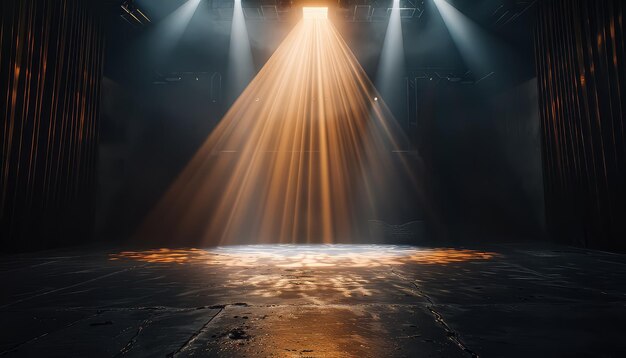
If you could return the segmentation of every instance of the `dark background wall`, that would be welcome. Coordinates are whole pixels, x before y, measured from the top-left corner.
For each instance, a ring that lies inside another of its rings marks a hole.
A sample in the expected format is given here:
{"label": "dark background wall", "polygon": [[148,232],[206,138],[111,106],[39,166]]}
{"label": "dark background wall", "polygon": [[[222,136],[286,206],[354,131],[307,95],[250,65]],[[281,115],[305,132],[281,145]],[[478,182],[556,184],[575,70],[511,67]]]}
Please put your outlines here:
{"label": "dark background wall", "polygon": [[98,143],[100,82],[102,71],[104,41],[101,27],[85,1],[77,0],[44,1],[40,0],[2,0],[0,4],[0,43],[2,50],[0,58],[0,115],[2,119],[0,136],[2,164],[0,171],[0,233],[2,250],[18,250],[39,249],[81,242],[92,237],[94,204],[96,156]]}
{"label": "dark background wall", "polygon": [[514,240],[545,240],[545,225],[543,217],[543,189],[541,163],[540,125],[538,112],[536,80],[532,79],[516,85],[507,81],[495,85],[497,92],[491,88],[494,84],[463,84],[444,82],[438,84],[428,80],[420,82],[417,123],[418,148],[428,168],[428,193],[444,229],[442,235],[455,241],[486,242],[502,242]]}
{"label": "dark background wall", "polygon": [[541,2],[536,31],[536,56],[539,84],[543,141],[543,153],[547,222],[552,236],[561,242],[592,247],[626,250],[626,136],[625,128],[626,92],[626,64],[624,20],[626,5],[622,0],[552,0]]}

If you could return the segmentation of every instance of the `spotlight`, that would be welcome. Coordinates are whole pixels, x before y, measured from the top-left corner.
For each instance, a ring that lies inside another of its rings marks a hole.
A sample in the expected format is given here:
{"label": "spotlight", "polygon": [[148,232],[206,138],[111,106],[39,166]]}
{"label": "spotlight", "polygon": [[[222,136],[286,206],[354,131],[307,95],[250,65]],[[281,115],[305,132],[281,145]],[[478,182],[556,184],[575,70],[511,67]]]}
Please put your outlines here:
{"label": "spotlight", "polygon": [[374,97],[374,101],[378,101],[378,97]]}
{"label": "spotlight", "polygon": [[322,20],[327,19],[328,8],[326,7],[303,7],[303,19],[308,20],[314,19],[317,20]]}

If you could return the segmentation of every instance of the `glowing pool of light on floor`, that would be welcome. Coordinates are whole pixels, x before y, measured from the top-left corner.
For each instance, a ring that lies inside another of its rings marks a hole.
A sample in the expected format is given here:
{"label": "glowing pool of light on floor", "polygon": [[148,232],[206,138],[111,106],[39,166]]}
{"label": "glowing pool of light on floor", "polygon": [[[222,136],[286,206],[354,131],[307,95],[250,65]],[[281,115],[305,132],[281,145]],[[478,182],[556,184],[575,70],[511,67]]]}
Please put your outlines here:
{"label": "glowing pool of light on floor", "polygon": [[428,265],[438,264],[442,265],[461,262],[481,260],[489,260],[496,256],[494,252],[449,248],[422,248],[411,246],[379,245],[295,245],[260,245],[228,246],[205,249],[191,248],[182,248],[176,249],[164,248],[135,251],[124,251],[110,255],[110,260],[134,260],[153,263],[187,263],[228,266],[235,267],[252,267],[262,265],[268,265],[279,267],[373,267],[388,265],[423,264]]}

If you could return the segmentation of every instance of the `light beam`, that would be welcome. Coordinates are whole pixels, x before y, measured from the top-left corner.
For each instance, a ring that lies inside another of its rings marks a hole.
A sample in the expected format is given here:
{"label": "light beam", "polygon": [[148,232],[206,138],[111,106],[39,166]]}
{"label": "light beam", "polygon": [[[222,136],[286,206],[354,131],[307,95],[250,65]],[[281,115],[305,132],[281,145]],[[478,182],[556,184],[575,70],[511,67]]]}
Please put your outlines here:
{"label": "light beam", "polygon": [[396,89],[401,87],[401,81],[404,75],[405,65],[405,59],[400,9],[400,0],[394,0],[385,37],[377,75],[376,85],[382,95],[382,97],[388,101],[393,98],[400,96]]}
{"label": "light beam", "polygon": [[156,25],[153,36],[153,41],[156,52],[154,55],[157,61],[164,61],[173,51],[185,32],[189,24],[199,5],[201,0],[188,0],[182,5]]}
{"label": "light beam", "polygon": [[332,23],[318,15],[313,19],[306,19],[298,23],[223,118],[145,222],[139,236],[154,242],[155,238],[204,245],[246,243],[299,243],[364,242],[368,235],[368,220],[395,217],[400,207],[414,199],[414,180],[403,157],[398,149],[406,140],[389,111],[352,53]]}
{"label": "light beam", "polygon": [[228,77],[229,83],[228,93],[231,98],[236,98],[245,88],[254,76],[254,67],[249,37],[242,7],[241,0],[234,0],[233,16],[231,28]]}
{"label": "light beam", "polygon": [[504,64],[510,66],[512,58],[511,51],[485,30],[468,17],[445,0],[433,0],[450,34],[452,39],[468,67],[479,77],[483,76]]}

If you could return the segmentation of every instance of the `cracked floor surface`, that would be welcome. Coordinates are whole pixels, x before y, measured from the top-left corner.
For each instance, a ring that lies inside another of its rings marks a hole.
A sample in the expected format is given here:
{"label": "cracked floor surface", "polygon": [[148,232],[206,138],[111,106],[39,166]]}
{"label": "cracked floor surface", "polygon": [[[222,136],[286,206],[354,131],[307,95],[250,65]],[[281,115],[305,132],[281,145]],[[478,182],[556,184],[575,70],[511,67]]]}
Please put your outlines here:
{"label": "cracked floor surface", "polygon": [[492,246],[478,249],[413,247],[381,245],[278,245],[191,249],[116,250],[108,248],[88,248],[4,256],[0,258],[0,274],[2,278],[0,356],[55,356],[114,357],[118,356],[319,357],[626,357],[626,256],[574,248],[521,245]]}

